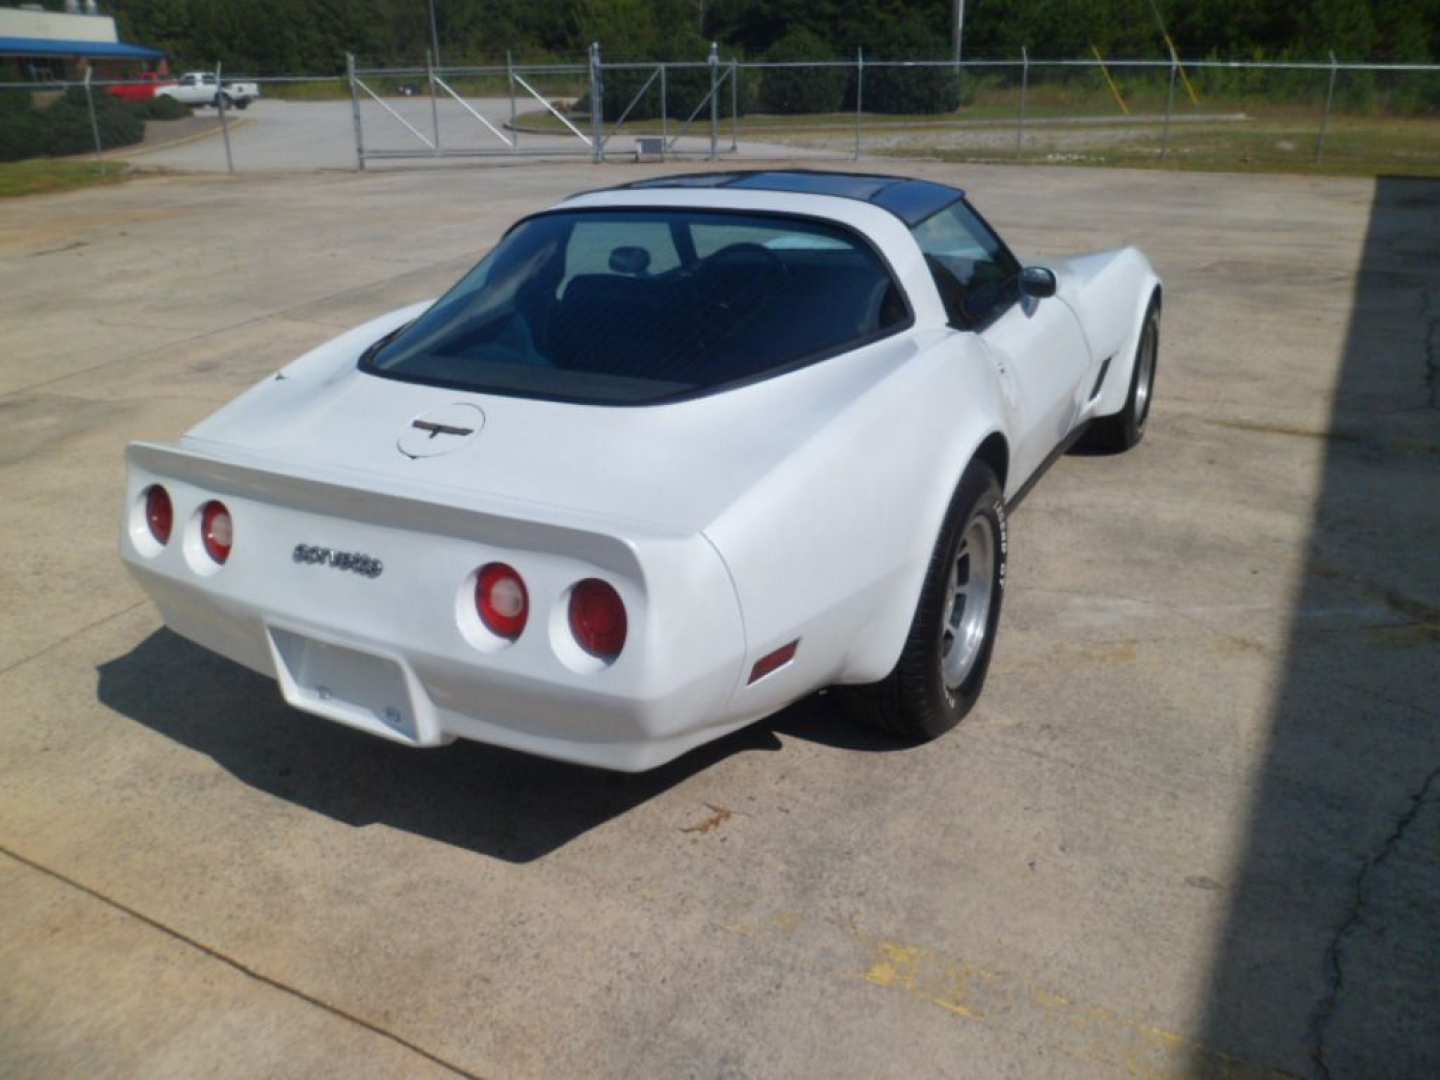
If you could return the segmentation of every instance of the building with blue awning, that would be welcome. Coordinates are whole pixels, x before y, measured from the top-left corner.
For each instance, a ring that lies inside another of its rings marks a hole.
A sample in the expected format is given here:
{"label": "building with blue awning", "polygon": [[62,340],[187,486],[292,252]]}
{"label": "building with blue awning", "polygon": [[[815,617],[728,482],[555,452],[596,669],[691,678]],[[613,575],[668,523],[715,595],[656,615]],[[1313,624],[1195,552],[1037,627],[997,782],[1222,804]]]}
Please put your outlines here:
{"label": "building with blue awning", "polygon": [[62,12],[40,10],[34,5],[22,7],[0,7],[0,80],[36,81],[83,78],[87,69],[92,69],[96,78],[118,78],[148,70],[168,71],[163,50],[119,41],[113,17],[98,14],[91,0],[89,13],[81,11],[79,3],[71,3],[74,10]]}

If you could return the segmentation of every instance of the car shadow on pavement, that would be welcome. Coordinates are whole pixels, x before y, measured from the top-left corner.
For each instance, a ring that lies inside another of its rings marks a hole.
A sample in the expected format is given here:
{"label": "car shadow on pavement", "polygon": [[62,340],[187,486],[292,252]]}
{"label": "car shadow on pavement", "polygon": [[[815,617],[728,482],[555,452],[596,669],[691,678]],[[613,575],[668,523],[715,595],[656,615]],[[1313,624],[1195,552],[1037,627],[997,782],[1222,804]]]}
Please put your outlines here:
{"label": "car shadow on pavement", "polygon": [[556,762],[509,750],[463,741],[423,753],[292,709],[283,700],[275,683],[161,628],[127,654],[99,666],[98,695],[102,704],[175,741],[206,755],[247,785],[355,827],[378,823],[517,864],[532,861],[724,759],[744,751],[780,751],[778,732],[843,748],[892,750],[897,745],[858,729],[818,696],[799,702],[778,715],[696,749],[659,768],[640,774],[625,774]]}
{"label": "car shadow on pavement", "polygon": [[[1376,183],[1336,389],[1325,431],[1236,423],[1238,437],[1312,440],[1321,473],[1270,711],[1232,872],[1213,886],[1227,893],[1227,910],[1219,928],[1198,1042],[1230,1056],[1220,1073],[1248,1061],[1314,1077],[1440,1077],[1440,181],[1381,177]],[[1296,250],[1276,253],[1273,266],[1232,266],[1264,291],[1266,274],[1349,276],[1352,266],[1305,266]],[[1196,1060],[1191,1076],[1216,1076],[1216,1061]],[[1262,327],[1255,340],[1254,363],[1266,361]]]}

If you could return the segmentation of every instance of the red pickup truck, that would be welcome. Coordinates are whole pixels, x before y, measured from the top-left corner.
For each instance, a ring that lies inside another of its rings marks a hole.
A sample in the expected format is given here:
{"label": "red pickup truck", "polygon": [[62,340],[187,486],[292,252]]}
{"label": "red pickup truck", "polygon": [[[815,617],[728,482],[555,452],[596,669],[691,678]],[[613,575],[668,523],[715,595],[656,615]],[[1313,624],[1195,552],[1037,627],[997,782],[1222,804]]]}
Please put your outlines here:
{"label": "red pickup truck", "polygon": [[175,85],[175,80],[167,76],[163,77],[153,72],[147,72],[132,78],[140,81],[106,87],[106,93],[126,101],[144,102],[153,99],[161,87]]}

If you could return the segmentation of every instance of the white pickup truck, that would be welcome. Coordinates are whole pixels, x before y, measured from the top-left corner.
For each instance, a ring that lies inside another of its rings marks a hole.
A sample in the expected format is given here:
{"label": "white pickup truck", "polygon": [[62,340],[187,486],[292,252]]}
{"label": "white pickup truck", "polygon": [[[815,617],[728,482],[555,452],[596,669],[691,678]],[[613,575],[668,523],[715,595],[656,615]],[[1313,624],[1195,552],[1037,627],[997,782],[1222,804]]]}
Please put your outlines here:
{"label": "white pickup truck", "polygon": [[251,101],[261,97],[259,85],[252,82],[226,82],[221,88],[214,73],[206,72],[189,72],[181,76],[177,83],[158,88],[155,96],[167,96],[175,99],[183,104],[193,106],[220,105],[222,98],[226,107],[245,109]]}

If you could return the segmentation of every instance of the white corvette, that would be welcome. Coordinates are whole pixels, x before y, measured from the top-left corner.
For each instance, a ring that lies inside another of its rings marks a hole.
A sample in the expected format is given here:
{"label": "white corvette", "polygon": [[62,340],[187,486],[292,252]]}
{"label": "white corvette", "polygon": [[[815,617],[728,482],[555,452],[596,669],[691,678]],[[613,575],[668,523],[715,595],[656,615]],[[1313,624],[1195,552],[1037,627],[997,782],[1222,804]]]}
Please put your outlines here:
{"label": "white corvette", "polygon": [[1079,257],[1048,268],[1024,267],[956,189],[924,180],[828,172],[773,171],[670,176],[577,196],[521,221],[447,295],[379,317],[296,360],[173,442],[130,445],[122,557],[175,632],[275,679],[293,707],[418,747],[472,739],[621,771],[648,769],[824,687],[846,687],[863,713],[907,740],[933,737],[955,725],[978,699],[995,639],[1005,578],[1007,506],[1081,434],[1122,450],[1142,438],[1156,369],[1161,283],[1135,248]]}

